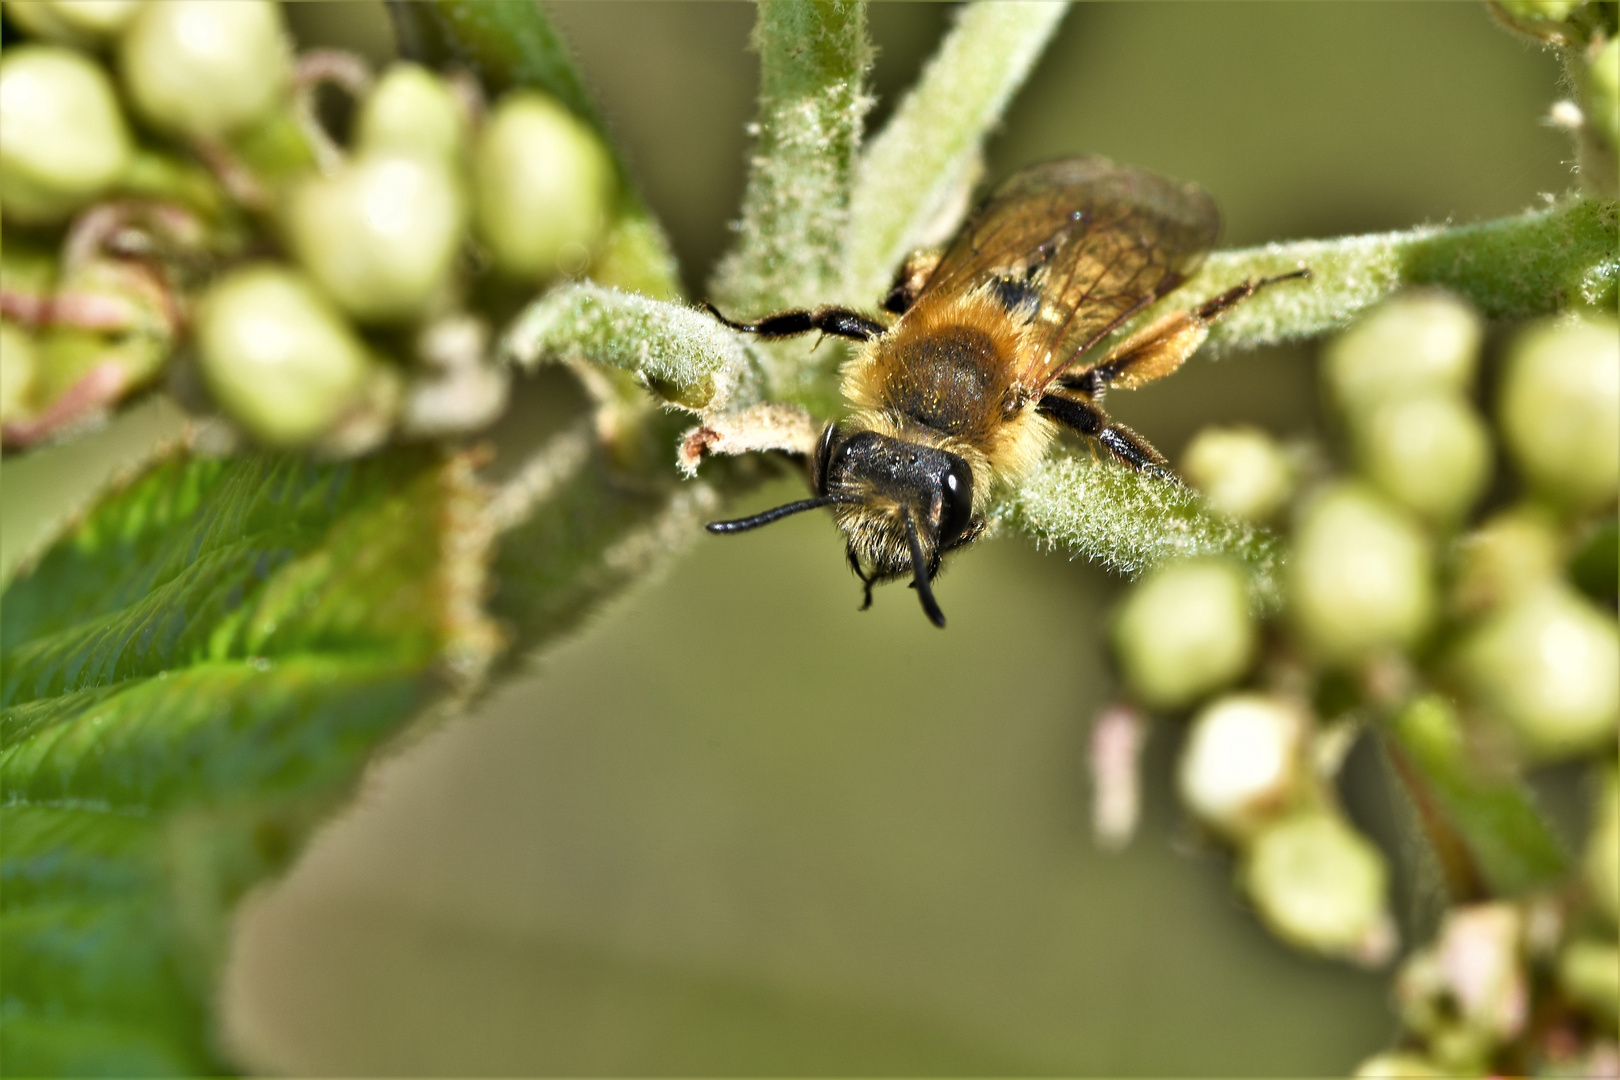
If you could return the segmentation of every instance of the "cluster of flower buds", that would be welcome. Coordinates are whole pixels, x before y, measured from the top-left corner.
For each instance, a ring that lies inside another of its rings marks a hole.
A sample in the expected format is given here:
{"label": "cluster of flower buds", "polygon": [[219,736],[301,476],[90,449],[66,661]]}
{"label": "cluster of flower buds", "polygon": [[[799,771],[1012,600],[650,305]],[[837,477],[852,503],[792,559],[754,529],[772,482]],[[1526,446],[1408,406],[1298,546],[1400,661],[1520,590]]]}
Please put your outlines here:
{"label": "cluster of flower buds", "polygon": [[[1415,703],[1438,703],[1487,773],[1588,758],[1604,779],[1583,876],[1554,898],[1510,896],[1450,912],[1438,937],[1403,966],[1399,994],[1413,1049],[1369,1062],[1370,1076],[1398,1066],[1459,1070],[1614,1054],[1617,858],[1613,762],[1620,719],[1620,631],[1616,618],[1616,503],[1620,490],[1620,324],[1609,313],[1573,313],[1523,326],[1503,340],[1491,422],[1477,402],[1484,325],[1470,308],[1444,293],[1412,293],[1381,304],[1326,347],[1323,391],[1342,436],[1344,471],[1333,471],[1326,452],[1289,449],[1255,429],[1205,430],[1188,447],[1183,472],[1219,513],[1282,526],[1286,538],[1280,609],[1264,600],[1241,565],[1205,557],[1166,564],[1131,588],[1112,623],[1116,657],[1131,705],[1109,709],[1187,716],[1178,775],[1179,796],[1198,825],[1237,852],[1240,882],[1260,918],[1284,940],[1310,951],[1373,964],[1393,958],[1397,941],[1387,899],[1390,873],[1386,858],[1341,812],[1334,775],[1357,732],[1381,732]],[[1553,1039],[1531,1021],[1550,994],[1585,1017]],[[1515,476],[1497,478],[1498,445]],[[1561,931],[1536,929],[1556,909]]]}
{"label": "cluster of flower buds", "polygon": [[[487,356],[488,327],[520,292],[590,268],[619,209],[620,185],[613,159],[592,127],[533,89],[511,91],[486,107],[473,81],[400,61],[375,74],[356,56],[321,49],[295,55],[278,3],[264,0],[4,0],[4,17],[26,40],[8,45],[0,59],[0,209],[5,231],[0,268],[0,437],[8,449],[28,446],[103,416],[116,402],[165,375],[181,399],[220,410],[240,430],[266,444],[356,453],[391,435],[438,436],[474,429],[492,420],[505,404],[505,376]],[[333,85],[355,101],[350,136],[341,145],[320,121],[318,93]]]}
{"label": "cluster of flower buds", "polygon": [[1614,198],[1620,193],[1620,164],[1615,160],[1620,147],[1620,47],[1613,4],[1587,0],[1492,0],[1492,7],[1502,24],[1561,53],[1573,96],[1554,104],[1550,120],[1574,137],[1582,180],[1595,196]]}

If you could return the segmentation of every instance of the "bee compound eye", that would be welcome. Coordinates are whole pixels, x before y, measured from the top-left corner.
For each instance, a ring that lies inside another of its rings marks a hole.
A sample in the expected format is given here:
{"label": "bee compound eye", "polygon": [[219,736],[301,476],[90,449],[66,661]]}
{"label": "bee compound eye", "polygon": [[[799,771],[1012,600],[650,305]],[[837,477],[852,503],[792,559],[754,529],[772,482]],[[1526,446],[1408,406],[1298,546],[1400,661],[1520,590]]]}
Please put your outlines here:
{"label": "bee compound eye", "polygon": [[964,462],[954,462],[941,476],[941,493],[943,502],[941,515],[939,541],[942,545],[947,544],[961,536],[969,526],[972,517],[973,489],[972,475]]}

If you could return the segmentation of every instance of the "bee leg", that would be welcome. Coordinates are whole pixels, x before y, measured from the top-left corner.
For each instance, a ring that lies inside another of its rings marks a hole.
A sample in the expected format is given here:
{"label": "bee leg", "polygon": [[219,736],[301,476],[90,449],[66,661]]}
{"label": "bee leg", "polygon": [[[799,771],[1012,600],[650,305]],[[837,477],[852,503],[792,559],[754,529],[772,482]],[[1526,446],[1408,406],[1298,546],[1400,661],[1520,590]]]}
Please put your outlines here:
{"label": "bee leg", "polygon": [[1095,402],[1077,394],[1049,393],[1042,398],[1037,407],[1041,413],[1067,426],[1105,448],[1116,458],[1131,468],[1177,482],[1166,460],[1147,440],[1126,426],[1113,421]]}
{"label": "bee leg", "polygon": [[874,581],[862,572],[858,558],[853,547],[846,547],[846,559],[851,569],[862,583],[864,592],[863,602],[859,610],[864,611],[869,610],[873,602],[872,593]]}
{"label": "bee leg", "polygon": [[888,329],[883,324],[852,310],[835,307],[822,307],[812,310],[794,309],[769,315],[751,323],[733,321],[725,317],[711,304],[704,302],[700,307],[730,329],[767,338],[789,337],[814,331],[855,340],[865,341],[885,333]]}
{"label": "bee leg", "polygon": [[940,262],[944,252],[936,249],[926,249],[913,252],[900,267],[892,284],[881,305],[883,309],[897,315],[904,314],[915,302]]}
{"label": "bee leg", "polygon": [[1108,387],[1134,388],[1172,373],[1204,342],[1214,321],[1227,311],[1265,287],[1280,282],[1309,277],[1309,271],[1303,268],[1290,273],[1242,283],[1227,290],[1193,309],[1171,314],[1134,334],[1089,370],[1059,379],[1059,385],[1097,397]]}

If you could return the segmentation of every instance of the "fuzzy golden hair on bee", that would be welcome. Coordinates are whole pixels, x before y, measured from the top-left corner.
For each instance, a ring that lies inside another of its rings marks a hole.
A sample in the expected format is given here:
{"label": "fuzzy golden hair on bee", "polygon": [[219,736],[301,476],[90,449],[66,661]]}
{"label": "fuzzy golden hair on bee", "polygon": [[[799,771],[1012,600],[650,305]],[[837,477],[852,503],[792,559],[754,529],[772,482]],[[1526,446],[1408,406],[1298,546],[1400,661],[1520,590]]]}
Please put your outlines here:
{"label": "fuzzy golden hair on bee", "polygon": [[[726,327],[771,339],[816,331],[863,343],[841,375],[849,416],[824,426],[813,447],[797,443],[782,448],[807,453],[812,497],[744,519],[711,523],[713,533],[743,532],[804,511],[829,507],[845,540],[847,562],[864,585],[864,609],[876,583],[909,577],[931,622],[945,626],[931,587],[946,555],[983,535],[992,501],[1042,460],[1059,429],[1068,428],[1126,466],[1173,479],[1163,458],[1147,441],[1109,418],[1100,405],[1107,389],[1134,387],[1171,373],[1203,342],[1214,319],[1264,286],[1308,276],[1304,270],[1239,285],[1190,310],[1174,312],[1115,343],[1116,332],[1140,311],[1169,294],[1193,272],[1218,235],[1219,214],[1204,190],[1092,156],[1038,165],[1011,176],[977,209],[945,252],[917,253],[902,266],[882,307],[895,321],[838,307],[787,311],[740,323],[708,308]],[[761,449],[780,444],[732,432],[728,445]]]}

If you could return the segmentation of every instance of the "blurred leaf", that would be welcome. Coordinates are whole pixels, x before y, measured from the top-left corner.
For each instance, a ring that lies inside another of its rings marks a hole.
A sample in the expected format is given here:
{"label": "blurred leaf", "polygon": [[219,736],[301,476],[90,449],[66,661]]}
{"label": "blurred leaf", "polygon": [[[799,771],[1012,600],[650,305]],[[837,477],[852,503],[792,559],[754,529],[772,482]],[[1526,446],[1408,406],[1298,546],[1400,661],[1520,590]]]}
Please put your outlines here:
{"label": "blurred leaf", "polygon": [[1453,900],[1460,902],[1489,896],[1510,897],[1558,879],[1566,870],[1567,854],[1533,802],[1527,787],[1513,774],[1488,774],[1470,755],[1459,718],[1444,699],[1430,695],[1411,703],[1395,716],[1389,730],[1392,756],[1447,880]]}
{"label": "blurred leaf", "polygon": [[611,224],[591,276],[603,284],[640,292],[658,299],[670,299],[682,294],[670,243],[636,189],[624,156],[592,100],[565,44],[536,0],[504,0],[494,3],[471,0],[387,0],[400,55],[435,68],[463,66],[476,76],[490,102],[509,89],[530,88],[546,92],[596,129],[613,158],[621,183],[620,218]]}
{"label": "blurred leaf", "polygon": [[287,864],[316,817],[347,790],[369,753],[427,706],[474,675],[494,643],[477,610],[487,543],[466,461],[416,447],[343,464],[265,455],[223,461],[174,456],[107,499],[5,591],[0,612],[0,780],[5,792],[0,817],[0,961],[6,971],[0,1015],[0,1053],[12,1073],[217,1073],[223,1066],[208,1020],[231,907],[248,887]]}

